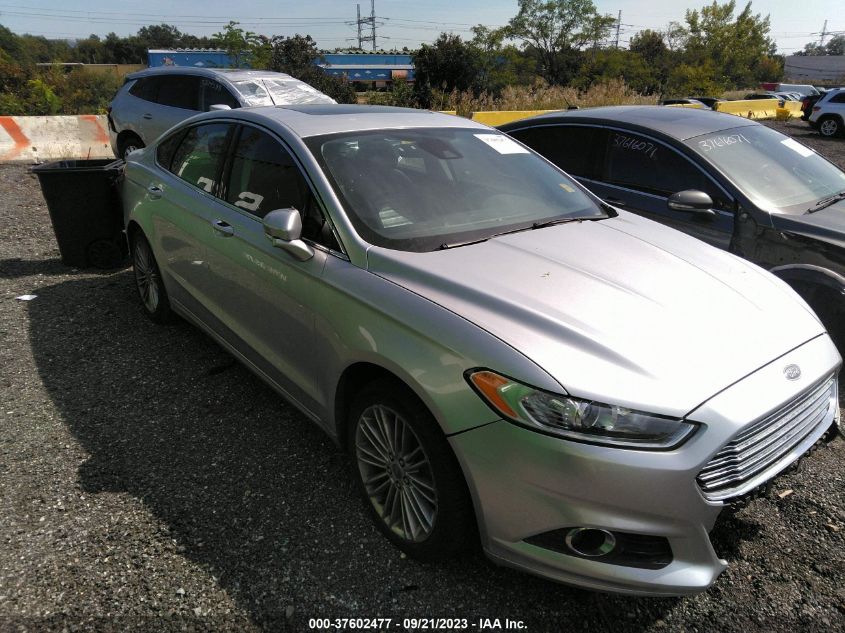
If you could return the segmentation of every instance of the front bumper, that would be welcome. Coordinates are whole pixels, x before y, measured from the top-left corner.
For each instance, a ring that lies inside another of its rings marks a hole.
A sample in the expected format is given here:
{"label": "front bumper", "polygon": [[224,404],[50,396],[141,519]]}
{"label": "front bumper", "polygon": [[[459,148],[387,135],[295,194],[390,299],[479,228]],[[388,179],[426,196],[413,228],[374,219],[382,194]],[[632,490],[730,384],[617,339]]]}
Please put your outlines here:
{"label": "front bumper", "polygon": [[[715,553],[708,535],[725,503],[706,500],[695,478],[711,458],[741,431],[789,403],[837,369],[842,361],[828,336],[823,334],[722,391],[686,416],[702,426],[684,445],[670,451],[637,451],[577,443],[542,434],[501,421],[449,438],[472,490],[485,552],[495,561],[551,579],[587,588],[639,595],[679,595],[697,593],[709,587],[728,564]],[[525,541],[533,536],[572,527],[585,527],[668,539],[673,560],[660,570],[606,563],[555,551]],[[835,406],[802,442],[802,447],[812,445],[830,426],[836,412]],[[798,380],[786,380],[782,368],[793,363],[802,368]],[[769,480],[800,456],[800,452],[768,472]]]}

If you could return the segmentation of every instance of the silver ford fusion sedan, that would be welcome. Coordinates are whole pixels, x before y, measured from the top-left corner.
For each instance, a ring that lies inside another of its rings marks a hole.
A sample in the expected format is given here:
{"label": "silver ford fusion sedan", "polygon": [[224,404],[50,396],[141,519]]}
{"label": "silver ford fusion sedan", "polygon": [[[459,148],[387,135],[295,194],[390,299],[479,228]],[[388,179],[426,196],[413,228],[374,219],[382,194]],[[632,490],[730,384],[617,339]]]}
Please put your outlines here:
{"label": "silver ford fusion sedan", "polygon": [[588,588],[644,595],[682,595],[706,589],[726,567],[707,536],[725,505],[754,493],[794,462],[838,422],[836,376],[842,360],[816,317],[788,286],[756,266],[666,227],[606,205],[550,163],[496,130],[457,117],[404,109],[331,105],[209,112],[188,120],[129,158],[122,187],[137,286],[146,312],[156,322],[177,313],[198,325],[347,449],[354,479],[376,524],[393,543],[412,556],[429,559],[452,556],[479,538],[489,558],[548,578]]}

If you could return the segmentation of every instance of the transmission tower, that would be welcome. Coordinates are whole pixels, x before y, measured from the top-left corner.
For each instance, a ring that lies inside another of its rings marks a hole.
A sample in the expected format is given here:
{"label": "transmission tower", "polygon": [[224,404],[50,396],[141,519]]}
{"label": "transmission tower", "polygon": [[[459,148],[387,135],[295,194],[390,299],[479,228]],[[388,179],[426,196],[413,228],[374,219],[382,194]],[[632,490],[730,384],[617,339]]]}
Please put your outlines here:
{"label": "transmission tower", "polygon": [[[358,31],[358,48],[363,50],[365,42],[372,42],[372,51],[375,52],[377,47],[376,38],[376,18],[374,4],[375,0],[371,0],[371,13],[369,17],[362,18],[361,13],[360,4],[357,5],[357,18],[356,22]],[[364,35],[365,27],[369,25],[370,35]]]}
{"label": "transmission tower", "polygon": [[618,18],[616,26],[615,47],[617,50],[619,47],[620,34],[621,24],[621,18],[622,12],[620,9],[618,13]]}

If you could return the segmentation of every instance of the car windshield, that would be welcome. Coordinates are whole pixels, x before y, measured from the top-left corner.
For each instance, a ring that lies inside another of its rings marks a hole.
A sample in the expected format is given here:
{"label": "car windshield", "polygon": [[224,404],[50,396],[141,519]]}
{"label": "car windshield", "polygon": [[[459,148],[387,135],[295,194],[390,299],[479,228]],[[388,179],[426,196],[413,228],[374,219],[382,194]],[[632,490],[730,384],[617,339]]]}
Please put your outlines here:
{"label": "car windshield", "polygon": [[334,100],[304,82],[291,78],[257,78],[245,80],[234,81],[233,84],[250,106],[284,105],[303,104],[334,104]]}
{"label": "car windshield", "polygon": [[810,149],[794,140],[774,130],[761,125],[729,129],[688,139],[686,144],[723,173],[757,206],[771,213],[802,214],[820,200],[845,190],[845,173]]}
{"label": "car windshield", "polygon": [[327,174],[359,234],[372,244],[407,251],[428,251],[486,239],[498,233],[535,228],[547,222],[605,218],[607,214],[566,175],[507,136],[492,130],[426,128],[347,133],[310,139],[309,146]]}

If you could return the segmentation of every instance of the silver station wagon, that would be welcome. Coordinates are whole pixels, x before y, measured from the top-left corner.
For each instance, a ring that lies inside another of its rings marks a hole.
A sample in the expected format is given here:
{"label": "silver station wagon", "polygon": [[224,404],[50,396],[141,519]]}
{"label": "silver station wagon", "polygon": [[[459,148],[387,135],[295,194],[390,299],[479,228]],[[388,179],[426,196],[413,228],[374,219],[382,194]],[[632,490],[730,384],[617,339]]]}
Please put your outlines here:
{"label": "silver station wagon", "polygon": [[185,122],[127,160],[123,194],[138,290],[147,315],[160,322],[177,313],[200,327],[333,437],[349,453],[351,470],[369,513],[387,538],[408,554],[427,560],[453,556],[478,540],[493,561],[581,587],[644,595],[675,595],[703,591],[726,569],[707,536],[725,505],[757,492],[831,430],[839,416],[836,377],[842,360],[818,319],[785,283],[747,261],[602,202],[552,164],[496,130],[454,116],[392,108],[335,105],[248,108],[204,113]]}

